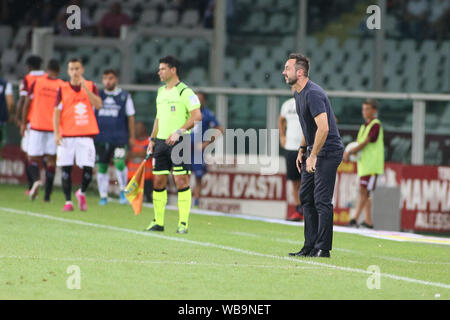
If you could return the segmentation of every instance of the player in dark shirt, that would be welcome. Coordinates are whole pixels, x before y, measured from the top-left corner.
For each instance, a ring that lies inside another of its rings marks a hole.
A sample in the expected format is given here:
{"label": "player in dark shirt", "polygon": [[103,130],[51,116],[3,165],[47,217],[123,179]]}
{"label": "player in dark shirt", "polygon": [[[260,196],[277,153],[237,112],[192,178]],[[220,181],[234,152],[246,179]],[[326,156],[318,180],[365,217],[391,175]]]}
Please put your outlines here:
{"label": "player in dark shirt", "polygon": [[283,74],[287,83],[291,86],[296,102],[296,108],[304,135],[300,147],[297,159],[297,166],[302,175],[300,191],[301,202],[303,206],[305,226],[304,232],[305,240],[303,248],[298,252],[289,254],[293,256],[330,257],[330,251],[332,247],[333,221],[333,208],[332,201],[337,169],[342,160],[344,146],[337,127],[335,117],[328,98],[323,89],[309,79],[309,59],[301,54],[291,54],[286,62]]}

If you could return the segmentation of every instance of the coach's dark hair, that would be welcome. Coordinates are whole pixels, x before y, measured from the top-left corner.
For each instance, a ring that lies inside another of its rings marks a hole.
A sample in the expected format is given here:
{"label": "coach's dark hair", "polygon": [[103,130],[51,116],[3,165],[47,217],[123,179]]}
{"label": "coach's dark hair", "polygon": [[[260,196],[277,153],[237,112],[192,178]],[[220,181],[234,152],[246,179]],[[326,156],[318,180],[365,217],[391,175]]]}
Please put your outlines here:
{"label": "coach's dark hair", "polygon": [[289,59],[294,59],[296,60],[295,67],[296,65],[296,70],[302,69],[304,71],[304,75],[305,77],[309,77],[309,73],[310,63],[309,59],[305,56],[301,54],[297,53],[292,53],[289,55]]}
{"label": "coach's dark hair", "polygon": [[118,77],[118,74],[116,70],[115,69],[109,68],[110,69],[106,69],[103,71],[103,75],[113,74],[116,77]]}
{"label": "coach's dark hair", "polygon": [[26,65],[32,69],[33,70],[39,70],[41,67],[42,62],[42,58],[40,56],[36,55],[30,55],[26,60]]}
{"label": "coach's dark hair", "polygon": [[367,99],[362,103],[365,104],[370,105],[373,109],[377,109],[377,103],[375,99]]}
{"label": "coach's dark hair", "polygon": [[68,64],[70,63],[79,62],[80,64],[84,64],[83,63],[81,58],[74,57],[74,58],[69,59]]}
{"label": "coach's dark hair", "polygon": [[58,73],[59,73],[60,69],[60,65],[58,60],[54,59],[52,59],[48,61],[47,66],[47,70],[52,71]]}
{"label": "coach's dark hair", "polygon": [[181,64],[179,60],[173,56],[169,55],[169,56],[164,57],[159,60],[159,63],[164,63],[166,64],[171,68],[175,67],[177,71],[177,75],[180,76],[181,68]]}

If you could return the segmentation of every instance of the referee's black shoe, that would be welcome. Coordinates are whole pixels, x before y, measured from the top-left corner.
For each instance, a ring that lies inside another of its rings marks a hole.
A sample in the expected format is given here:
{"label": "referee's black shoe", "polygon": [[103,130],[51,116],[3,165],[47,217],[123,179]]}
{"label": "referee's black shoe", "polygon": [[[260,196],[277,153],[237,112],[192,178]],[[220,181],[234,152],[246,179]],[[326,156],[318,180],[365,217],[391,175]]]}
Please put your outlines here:
{"label": "referee's black shoe", "polygon": [[306,257],[309,255],[312,249],[312,248],[307,247],[303,247],[299,252],[293,253],[289,253],[289,256],[293,256]]}
{"label": "referee's black shoe", "polygon": [[329,250],[315,249],[313,249],[308,256],[309,257],[324,257],[328,258],[330,257],[330,253]]}
{"label": "referee's black shoe", "polygon": [[149,226],[144,230],[147,231],[160,231],[160,232],[164,231],[164,226],[159,226],[161,225],[156,224],[156,221],[154,219]]}

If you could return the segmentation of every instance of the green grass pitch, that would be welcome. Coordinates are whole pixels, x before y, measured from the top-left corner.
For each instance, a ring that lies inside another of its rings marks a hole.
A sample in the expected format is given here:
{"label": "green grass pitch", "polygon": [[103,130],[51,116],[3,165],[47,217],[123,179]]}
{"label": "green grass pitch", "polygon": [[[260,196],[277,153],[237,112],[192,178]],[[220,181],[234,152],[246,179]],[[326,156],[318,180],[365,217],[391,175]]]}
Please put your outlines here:
{"label": "green grass pitch", "polygon": [[[276,300],[281,299],[450,299],[450,246],[402,242],[376,239],[354,234],[334,232],[332,258],[292,258],[287,253],[299,250],[303,241],[303,227],[220,216],[191,214],[189,234],[185,235],[175,234],[179,213],[170,210],[166,212],[165,233],[149,233],[143,231],[153,217],[153,210],[145,207],[140,215],[134,216],[131,207],[110,202],[106,207],[97,206],[98,198],[92,190],[88,197],[88,211],[62,212],[63,200],[62,191],[57,187],[50,203],[42,203],[42,196],[32,203],[25,195],[23,186],[0,185],[0,299],[250,299]],[[369,272],[378,269],[380,274]]]}

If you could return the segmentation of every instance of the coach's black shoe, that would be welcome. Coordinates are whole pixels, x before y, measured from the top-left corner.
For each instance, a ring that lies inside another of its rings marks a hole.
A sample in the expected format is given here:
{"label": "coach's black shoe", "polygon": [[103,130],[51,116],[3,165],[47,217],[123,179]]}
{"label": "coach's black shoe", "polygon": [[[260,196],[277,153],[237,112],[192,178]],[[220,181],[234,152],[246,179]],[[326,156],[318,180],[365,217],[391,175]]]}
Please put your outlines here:
{"label": "coach's black shoe", "polygon": [[289,253],[289,256],[295,256],[304,257],[308,256],[312,249],[308,247],[303,247],[299,252],[293,253]]}
{"label": "coach's black shoe", "polygon": [[147,231],[160,231],[160,232],[164,231],[164,226],[159,226],[161,225],[156,224],[156,221],[154,219],[149,226],[144,230]]}
{"label": "coach's black shoe", "polygon": [[329,258],[330,256],[330,252],[327,250],[318,249],[313,249],[309,255],[309,257],[325,257]]}

